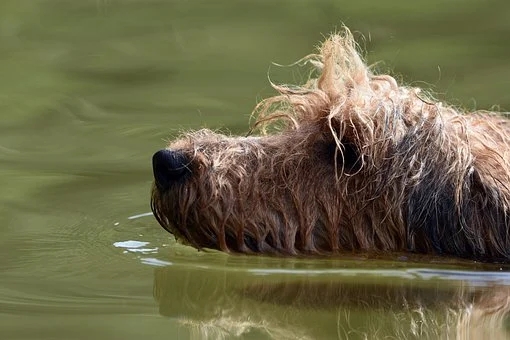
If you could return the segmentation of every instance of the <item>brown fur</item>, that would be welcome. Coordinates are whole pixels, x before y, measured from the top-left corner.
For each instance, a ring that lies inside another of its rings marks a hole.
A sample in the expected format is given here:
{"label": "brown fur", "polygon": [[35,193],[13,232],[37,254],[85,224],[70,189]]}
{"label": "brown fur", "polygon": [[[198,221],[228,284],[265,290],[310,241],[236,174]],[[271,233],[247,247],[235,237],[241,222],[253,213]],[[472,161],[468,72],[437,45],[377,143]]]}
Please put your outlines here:
{"label": "brown fur", "polygon": [[156,154],[153,159],[156,179],[152,195],[152,209],[160,224],[178,238],[198,248],[213,248],[232,252],[295,255],[331,254],[349,251],[403,251],[444,254],[491,262],[510,262],[510,123],[493,112],[476,112],[467,114],[426,97],[416,88],[401,86],[390,75],[375,75],[359,56],[351,33],[345,28],[343,33],[332,35],[321,47],[318,54],[303,59],[318,69],[318,76],[301,86],[274,86],[280,95],[262,101],[254,111],[259,115],[254,127],[262,133],[260,137],[231,137],[203,130],[186,134],[168,146],[166,156]]}

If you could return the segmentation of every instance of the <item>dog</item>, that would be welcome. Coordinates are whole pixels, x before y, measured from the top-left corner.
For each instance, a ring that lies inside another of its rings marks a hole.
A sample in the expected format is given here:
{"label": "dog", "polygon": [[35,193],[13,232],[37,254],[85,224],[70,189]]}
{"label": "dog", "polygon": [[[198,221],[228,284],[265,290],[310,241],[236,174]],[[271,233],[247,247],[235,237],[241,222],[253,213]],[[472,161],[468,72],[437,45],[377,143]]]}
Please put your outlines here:
{"label": "dog", "polygon": [[375,73],[364,61],[350,31],[346,28],[326,39],[317,53],[302,59],[316,70],[304,85],[273,85],[278,94],[259,103],[254,110],[256,120],[248,137],[227,136],[205,129],[184,134],[153,156],[154,185],[152,190],[151,207],[159,224],[183,242],[199,249],[210,248],[233,253],[269,254],[290,256],[337,255],[347,252],[408,252],[451,256],[485,262],[510,262],[510,123],[501,114],[485,111],[467,113],[433,99],[418,88],[400,85],[391,75]]}

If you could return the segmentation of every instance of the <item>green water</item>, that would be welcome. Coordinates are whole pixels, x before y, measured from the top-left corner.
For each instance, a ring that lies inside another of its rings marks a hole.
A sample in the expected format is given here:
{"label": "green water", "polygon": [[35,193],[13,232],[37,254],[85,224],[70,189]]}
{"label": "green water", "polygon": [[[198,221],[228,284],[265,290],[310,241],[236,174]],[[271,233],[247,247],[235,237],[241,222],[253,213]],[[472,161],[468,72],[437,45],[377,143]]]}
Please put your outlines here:
{"label": "green water", "polygon": [[[150,156],[181,130],[201,127],[220,128],[239,133],[247,132],[250,111],[260,99],[271,94],[267,74],[276,82],[301,80],[299,71],[275,68],[271,63],[289,64],[311,52],[323,36],[344,22],[366,38],[361,44],[369,53],[368,62],[387,61],[379,67],[399,75],[404,81],[433,89],[438,97],[452,99],[454,103],[471,109],[495,106],[510,110],[510,19],[510,2],[505,0],[483,1],[331,1],[296,1],[30,0],[1,0],[0,5],[0,241],[0,339],[290,339],[439,338],[459,330],[504,338],[506,325],[464,326],[462,312],[475,296],[507,295],[510,276],[498,267],[485,268],[471,263],[432,262],[428,259],[409,260],[398,256],[383,260],[357,258],[329,260],[272,259],[257,257],[238,257],[212,252],[199,252],[176,243],[148,214],[151,179]],[[490,307],[497,298],[475,308]]]}

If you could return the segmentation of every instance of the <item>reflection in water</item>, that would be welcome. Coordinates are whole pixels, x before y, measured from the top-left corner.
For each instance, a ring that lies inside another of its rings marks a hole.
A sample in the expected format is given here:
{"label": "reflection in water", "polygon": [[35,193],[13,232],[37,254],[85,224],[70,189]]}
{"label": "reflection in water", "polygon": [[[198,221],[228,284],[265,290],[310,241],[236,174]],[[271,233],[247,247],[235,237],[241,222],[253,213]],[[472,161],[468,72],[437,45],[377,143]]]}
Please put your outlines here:
{"label": "reflection in water", "polygon": [[[168,266],[155,269],[154,295],[159,305],[160,314],[178,320],[190,338],[203,339],[231,338],[306,339],[507,339],[510,335],[505,324],[510,307],[510,286],[499,285],[493,280],[488,279],[481,284],[474,284],[468,281],[422,280],[404,279],[400,276],[392,279],[382,278],[375,269],[371,276],[360,277],[328,274],[307,276],[306,270],[299,275],[250,275],[246,272],[200,268],[192,270],[188,267]],[[484,272],[486,278],[493,277]],[[401,271],[405,278],[407,271]]]}

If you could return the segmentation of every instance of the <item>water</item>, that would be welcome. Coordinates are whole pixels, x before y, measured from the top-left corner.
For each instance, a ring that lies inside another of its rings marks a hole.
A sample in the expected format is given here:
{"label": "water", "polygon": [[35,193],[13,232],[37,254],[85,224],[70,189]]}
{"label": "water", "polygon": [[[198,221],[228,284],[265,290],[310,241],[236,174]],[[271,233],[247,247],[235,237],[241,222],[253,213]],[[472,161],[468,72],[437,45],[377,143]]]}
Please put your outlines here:
{"label": "water", "polygon": [[[312,51],[323,36],[343,22],[363,34],[369,61],[385,60],[382,69],[393,70],[407,82],[430,88],[441,98],[455,98],[454,103],[470,108],[487,108],[495,104],[509,111],[510,48],[508,44],[510,3],[502,0],[486,3],[478,1],[413,3],[406,1],[375,2],[371,1],[200,1],[124,0],[120,1],[4,0],[0,4],[0,234],[0,339],[177,339],[202,338],[283,339],[444,338],[462,331],[477,335],[505,338],[507,325],[493,312],[507,300],[510,276],[504,268],[426,258],[389,257],[384,259],[357,257],[342,259],[285,259],[233,256],[215,252],[199,252],[175,243],[148,214],[151,179],[150,156],[170,138],[185,129],[207,126],[242,133],[247,131],[250,111],[258,100],[272,93],[267,78],[268,70],[273,81],[300,81],[301,73],[270,66],[272,61],[287,65]],[[492,308],[492,319],[468,319]]]}

